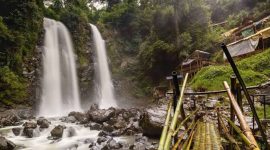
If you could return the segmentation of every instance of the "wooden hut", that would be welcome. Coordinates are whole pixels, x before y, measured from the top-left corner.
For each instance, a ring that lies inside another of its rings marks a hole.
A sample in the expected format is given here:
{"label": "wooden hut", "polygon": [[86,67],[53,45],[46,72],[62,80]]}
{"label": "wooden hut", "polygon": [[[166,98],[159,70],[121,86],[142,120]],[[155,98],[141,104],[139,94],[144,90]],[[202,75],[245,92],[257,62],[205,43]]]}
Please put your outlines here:
{"label": "wooden hut", "polygon": [[210,65],[210,58],[211,54],[207,52],[199,50],[195,50],[183,63],[182,61],[181,68],[181,72],[182,74],[189,73],[191,78],[192,77],[202,68],[202,67]]}

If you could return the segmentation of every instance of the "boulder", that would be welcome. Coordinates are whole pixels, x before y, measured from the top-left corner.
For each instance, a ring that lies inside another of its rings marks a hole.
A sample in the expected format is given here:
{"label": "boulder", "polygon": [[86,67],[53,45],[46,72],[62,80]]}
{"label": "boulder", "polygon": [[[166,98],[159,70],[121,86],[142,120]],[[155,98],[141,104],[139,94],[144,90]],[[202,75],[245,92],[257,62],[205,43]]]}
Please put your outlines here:
{"label": "boulder", "polygon": [[0,136],[0,150],[11,150],[15,149],[16,145],[12,142],[8,140],[4,137]]}
{"label": "boulder", "polygon": [[10,126],[17,125],[20,120],[20,118],[16,112],[14,111],[16,110],[6,110],[8,111],[1,112],[0,115],[0,125],[5,126]]}
{"label": "boulder", "polygon": [[92,105],[91,105],[89,110],[91,111],[95,111],[98,110],[98,104],[94,104]]}
{"label": "boulder", "polygon": [[103,125],[102,130],[106,131],[107,132],[112,132],[114,129],[112,126],[104,122]]}
{"label": "boulder", "polygon": [[42,128],[48,128],[50,124],[50,123],[47,119],[43,118],[39,118],[37,121],[37,125],[41,126],[39,127]]}
{"label": "boulder", "polygon": [[99,136],[106,136],[111,134],[105,131],[100,131],[98,135]]}
{"label": "boulder", "polygon": [[102,129],[102,125],[97,123],[91,123],[89,124],[90,130],[101,130]]}
{"label": "boulder", "polygon": [[127,125],[127,124],[123,119],[119,119],[118,122],[116,122],[113,126],[114,128],[119,129],[125,128]]}
{"label": "boulder", "polygon": [[15,136],[16,136],[20,135],[21,129],[22,128],[12,128],[12,131]]}
{"label": "boulder", "polygon": [[67,115],[69,116],[73,116],[76,120],[80,122],[84,122],[86,119],[86,118],[85,114],[84,114],[80,112],[73,112],[75,111],[71,112]]}
{"label": "boulder", "polygon": [[51,135],[54,139],[58,139],[62,137],[63,133],[63,132],[65,128],[64,126],[59,125],[57,126],[51,131]]}
{"label": "boulder", "polygon": [[23,135],[29,138],[32,138],[34,134],[34,129],[30,128],[24,128],[23,131]]}
{"label": "boulder", "polygon": [[68,119],[66,121],[69,123],[75,123],[76,122],[76,118],[73,116],[69,116],[65,119]]}
{"label": "boulder", "polygon": [[26,122],[22,125],[24,126],[23,133],[23,135],[29,138],[32,138],[34,134],[34,130],[37,126],[38,125],[34,122]]}
{"label": "boulder", "polygon": [[103,136],[101,138],[100,136],[97,140],[97,143],[100,144],[108,140],[107,139],[107,138]]}
{"label": "boulder", "polygon": [[21,119],[33,119],[34,117],[34,113],[32,109],[28,108],[26,109],[20,109],[16,110],[16,112]]}
{"label": "boulder", "polygon": [[122,145],[114,140],[115,139],[113,139],[109,141],[108,144],[109,148],[112,149],[118,149],[122,148]]}
{"label": "boulder", "polygon": [[76,130],[72,127],[68,127],[67,130],[67,136],[70,137],[77,135],[76,134]]}
{"label": "boulder", "polygon": [[163,120],[167,117],[165,116],[166,112],[162,113],[156,113],[156,114],[149,112],[145,111],[147,112],[144,112],[139,122],[139,124],[142,128],[144,135],[146,135],[150,137],[159,137],[161,134],[165,120]]}
{"label": "boulder", "polygon": [[35,129],[37,127],[37,123],[33,122],[26,122],[23,124],[24,128],[30,128]]}
{"label": "boulder", "polygon": [[91,108],[87,113],[87,115],[89,120],[94,122],[101,123],[108,121],[109,119],[115,115],[115,109],[113,108],[108,108],[110,109],[106,109],[94,110],[92,112]]}

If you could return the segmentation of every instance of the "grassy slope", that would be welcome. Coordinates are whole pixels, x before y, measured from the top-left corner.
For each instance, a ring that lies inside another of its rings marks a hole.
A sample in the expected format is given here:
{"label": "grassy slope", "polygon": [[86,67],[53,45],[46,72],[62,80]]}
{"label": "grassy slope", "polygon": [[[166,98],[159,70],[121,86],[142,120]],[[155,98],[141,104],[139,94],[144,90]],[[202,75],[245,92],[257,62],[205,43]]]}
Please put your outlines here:
{"label": "grassy slope", "polygon": [[[255,55],[248,58],[243,59],[237,62],[237,66],[245,82],[248,86],[256,85],[261,83],[267,80],[270,76],[270,49],[268,49],[261,53]],[[214,90],[223,89],[223,85],[222,82],[225,81],[229,81],[230,77],[233,73],[231,68],[227,63],[226,65],[216,66],[209,66],[201,69],[196,75],[191,82],[191,85],[193,89],[198,90],[202,89],[207,90]]]}

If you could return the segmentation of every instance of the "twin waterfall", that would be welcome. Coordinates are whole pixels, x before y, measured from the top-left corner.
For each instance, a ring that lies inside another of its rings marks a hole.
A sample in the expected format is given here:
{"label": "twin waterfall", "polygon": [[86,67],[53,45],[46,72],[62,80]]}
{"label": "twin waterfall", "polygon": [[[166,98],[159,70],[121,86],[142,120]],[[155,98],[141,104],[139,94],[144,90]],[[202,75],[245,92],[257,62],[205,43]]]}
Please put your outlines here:
{"label": "twin waterfall", "polygon": [[[38,116],[44,116],[48,117],[59,116],[67,115],[68,112],[75,111],[81,111],[81,106],[79,92],[75,58],[74,53],[72,42],[70,35],[66,27],[62,23],[48,18],[44,18],[45,37],[44,41],[43,64],[42,92],[41,100],[39,109]],[[97,58],[98,69],[97,70],[98,74],[98,78],[100,82],[100,92],[99,99],[101,108],[106,108],[117,105],[114,99],[113,89],[113,85],[111,79],[106,54],[105,43],[95,25],[91,25],[96,50]]]}
{"label": "twin waterfall", "polygon": [[90,25],[92,29],[93,37],[96,51],[97,59],[97,66],[98,64],[97,71],[97,75],[96,75],[99,81],[99,85],[100,85],[99,89],[100,92],[98,96],[99,98],[99,107],[102,108],[116,107],[116,102],[114,98],[113,85],[111,79],[110,73],[108,65],[106,52],[105,41],[103,40],[101,35],[99,31],[95,25],[90,24]]}
{"label": "twin waterfall", "polygon": [[45,37],[44,42],[43,65],[43,70],[42,93],[40,107],[38,115],[41,116],[58,116],[65,115],[71,111],[80,111],[81,109],[80,101],[76,68],[76,64],[74,59],[74,55],[72,41],[68,31],[66,27],[60,22],[50,19],[44,18]]}

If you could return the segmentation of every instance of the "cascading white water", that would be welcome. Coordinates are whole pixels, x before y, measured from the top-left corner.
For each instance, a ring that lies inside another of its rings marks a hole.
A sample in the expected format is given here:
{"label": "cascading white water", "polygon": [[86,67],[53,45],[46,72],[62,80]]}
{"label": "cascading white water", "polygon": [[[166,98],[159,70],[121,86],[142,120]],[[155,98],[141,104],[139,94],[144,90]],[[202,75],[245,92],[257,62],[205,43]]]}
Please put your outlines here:
{"label": "cascading white water", "polygon": [[44,18],[45,37],[44,42],[43,65],[42,93],[39,111],[38,114],[40,116],[58,116],[65,115],[71,111],[80,111],[81,109],[77,79],[76,65],[75,63],[72,43],[71,38],[67,29],[62,23],[48,18]]}
{"label": "cascading white water", "polygon": [[97,70],[98,78],[100,82],[100,91],[99,100],[100,98],[99,106],[100,108],[104,108],[115,107],[117,106],[114,96],[114,88],[112,82],[108,65],[106,51],[105,42],[102,37],[99,31],[95,25],[91,24],[90,25],[92,29],[94,42],[94,43],[96,51],[98,68]]}

